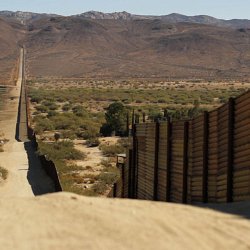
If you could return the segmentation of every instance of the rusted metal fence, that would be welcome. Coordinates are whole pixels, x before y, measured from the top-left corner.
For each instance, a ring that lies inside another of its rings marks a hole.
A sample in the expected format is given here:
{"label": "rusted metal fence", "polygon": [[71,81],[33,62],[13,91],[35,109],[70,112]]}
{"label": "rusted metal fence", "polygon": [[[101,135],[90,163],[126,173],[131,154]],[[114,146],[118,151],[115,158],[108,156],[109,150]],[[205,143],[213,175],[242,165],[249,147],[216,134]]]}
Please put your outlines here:
{"label": "rusted metal fence", "polygon": [[125,175],[121,181],[115,184],[112,197],[121,197],[119,189],[120,185],[123,190],[123,197],[183,203],[212,202],[226,202],[250,200],[250,90],[244,94],[235,99],[231,98],[226,104],[215,110],[210,112],[204,112],[204,114],[194,119],[187,121],[179,121],[171,122],[170,120],[162,122],[135,124],[133,131],[133,149],[128,152],[127,156],[127,164],[124,171]]}

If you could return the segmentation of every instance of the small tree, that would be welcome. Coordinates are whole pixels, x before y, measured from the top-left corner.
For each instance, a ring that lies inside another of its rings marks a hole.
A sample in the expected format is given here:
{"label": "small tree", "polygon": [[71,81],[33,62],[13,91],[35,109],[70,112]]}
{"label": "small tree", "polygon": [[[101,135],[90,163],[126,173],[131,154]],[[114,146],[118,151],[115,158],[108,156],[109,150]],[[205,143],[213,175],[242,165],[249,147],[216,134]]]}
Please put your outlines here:
{"label": "small tree", "polygon": [[108,108],[107,107],[107,112],[105,113],[106,125],[109,129],[115,131],[116,133],[121,135],[126,133],[127,119],[127,112],[126,108],[122,103],[118,102],[113,102],[115,103],[110,104]]}

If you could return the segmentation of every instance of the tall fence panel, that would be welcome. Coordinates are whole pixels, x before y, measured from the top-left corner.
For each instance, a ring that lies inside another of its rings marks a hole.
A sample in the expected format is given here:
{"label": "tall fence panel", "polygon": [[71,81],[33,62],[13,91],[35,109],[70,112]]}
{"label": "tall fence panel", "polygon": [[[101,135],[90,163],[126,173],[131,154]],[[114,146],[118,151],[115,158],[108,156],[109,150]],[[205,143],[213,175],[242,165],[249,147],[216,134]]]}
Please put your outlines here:
{"label": "tall fence panel", "polygon": [[191,173],[192,178],[191,179],[191,202],[202,202],[203,200],[203,165],[204,157],[203,153],[204,141],[204,117],[202,116],[197,117],[197,118],[190,122],[190,124],[192,128],[191,136],[192,140],[192,144],[190,144],[192,153],[192,157],[190,159],[192,168]]}
{"label": "tall fence panel", "polygon": [[227,104],[224,104],[218,111],[218,160],[217,181],[217,202],[226,202],[227,200],[227,186],[229,181],[227,173],[228,161],[228,132],[229,134],[228,127],[228,119],[229,113]]}
{"label": "tall fence panel", "polygon": [[218,111],[216,110],[209,113],[209,117],[208,130],[209,131],[208,136],[208,178],[207,182],[208,188],[207,187],[208,195],[208,202],[216,202],[217,192],[217,181],[218,161],[218,121],[217,123],[218,117]]}
{"label": "tall fence panel", "polygon": [[158,171],[157,175],[158,175],[157,195],[157,200],[162,201],[166,201],[167,199],[167,166],[168,160],[167,162],[168,152],[167,144],[168,130],[168,123],[160,123],[159,126],[159,142],[158,167]]}
{"label": "tall fence panel", "polygon": [[171,195],[170,200],[176,202],[182,202],[183,200],[183,191],[184,185],[183,181],[184,167],[184,160],[183,162],[184,156],[184,122],[182,121],[177,121],[179,122],[174,122],[172,125],[172,141],[171,139],[172,146],[171,177],[171,189],[170,191]]}
{"label": "tall fence panel", "polygon": [[245,95],[241,96],[235,100],[234,133],[234,162],[233,185],[233,200],[236,201],[246,200],[250,200],[250,132],[249,134],[250,128],[250,91]]}
{"label": "tall fence panel", "polygon": [[137,139],[138,149],[137,153],[138,163],[138,174],[137,193],[137,198],[140,199],[147,199],[146,180],[147,180],[146,176],[147,176],[146,154],[145,155],[146,149],[146,145],[147,127],[143,124],[138,124],[137,127]]}
{"label": "tall fence panel", "polygon": [[145,149],[144,155],[145,153],[145,173],[144,171],[145,177],[145,196],[144,198],[148,200],[154,200],[154,190],[155,172],[155,168],[154,170],[155,164],[155,137],[155,124],[153,123],[147,123],[146,125],[145,123],[146,129]]}

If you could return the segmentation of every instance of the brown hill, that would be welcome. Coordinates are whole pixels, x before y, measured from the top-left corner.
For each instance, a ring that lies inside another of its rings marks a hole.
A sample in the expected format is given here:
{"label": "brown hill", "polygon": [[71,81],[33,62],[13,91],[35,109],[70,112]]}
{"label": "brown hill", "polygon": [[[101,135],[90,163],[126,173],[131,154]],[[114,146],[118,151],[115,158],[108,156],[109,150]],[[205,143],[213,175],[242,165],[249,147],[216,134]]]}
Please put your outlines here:
{"label": "brown hill", "polygon": [[12,20],[5,20],[0,18],[0,49],[1,47],[0,54],[0,84],[12,84],[15,82],[13,81],[16,76],[15,72],[16,68],[15,66],[16,64],[19,53],[19,42],[22,38],[22,26],[18,23]]}
{"label": "brown hill", "polygon": [[250,29],[240,29],[222,28],[214,26],[186,23],[171,24],[162,20],[97,20],[75,17],[52,17],[38,20],[29,25],[29,29],[26,41],[26,45],[28,52],[28,73],[32,76],[81,77],[149,77],[176,78],[249,78],[250,74],[249,68],[250,64]]}
{"label": "brown hill", "polygon": [[[30,76],[57,77],[63,77],[130,78],[153,78],[157,77],[166,79],[187,78],[204,78],[208,79],[219,78],[245,78],[250,79],[250,29],[239,29],[225,28],[209,25],[189,23],[170,23],[166,20],[148,19],[125,20],[109,19],[93,19],[79,16],[71,17],[62,17],[42,15],[37,18],[32,14],[33,19],[27,19],[27,26],[23,25],[17,20],[9,16],[0,19],[0,30],[1,34],[0,43],[1,48],[0,55],[0,71],[2,83],[9,83],[15,74],[14,68],[18,54],[18,47],[24,43],[27,49],[27,72]],[[20,12],[18,17],[22,16]]]}

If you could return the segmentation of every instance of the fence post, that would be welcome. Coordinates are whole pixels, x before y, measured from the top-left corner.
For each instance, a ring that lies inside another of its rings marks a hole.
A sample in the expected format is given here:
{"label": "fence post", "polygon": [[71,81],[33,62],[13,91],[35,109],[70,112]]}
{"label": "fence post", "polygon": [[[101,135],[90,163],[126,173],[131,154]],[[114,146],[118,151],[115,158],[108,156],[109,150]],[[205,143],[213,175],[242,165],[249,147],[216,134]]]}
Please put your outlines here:
{"label": "fence post", "polygon": [[124,196],[125,192],[125,183],[124,185],[125,181],[125,164],[123,164],[122,167],[121,178],[122,176],[122,191],[121,198],[124,198],[125,194]]}
{"label": "fence post", "polygon": [[233,175],[234,167],[233,169],[234,157],[234,99],[232,98],[230,98],[228,104],[228,153],[227,172],[227,202],[232,202],[233,200]]}
{"label": "fence post", "polygon": [[171,166],[172,148],[172,124],[170,119],[168,116],[167,125],[167,164],[166,168],[167,174],[166,193],[166,201],[169,202],[171,201]]}
{"label": "fence post", "polygon": [[132,115],[132,129],[135,123],[135,112],[133,108]]}
{"label": "fence post", "polygon": [[129,149],[129,166],[128,181],[128,198],[132,198],[132,175],[133,169],[132,171],[133,165],[133,150],[131,149]]}
{"label": "fence post", "polygon": [[209,124],[208,126],[209,120],[209,116],[207,111],[205,111],[203,115],[203,123],[204,121],[203,128],[203,186],[202,188],[203,202],[206,203],[208,202],[208,142]]}
{"label": "fence post", "polygon": [[147,122],[146,121],[146,115],[144,111],[143,113],[143,123]]}
{"label": "fence post", "polygon": [[117,196],[117,183],[114,183],[113,190],[113,198],[116,198]]}
{"label": "fence post", "polygon": [[129,112],[127,112],[127,119],[126,124],[126,128],[127,132],[126,130],[127,136],[129,136],[129,127],[130,123],[129,120],[130,116],[129,118]]}
{"label": "fence post", "polygon": [[187,121],[185,122],[184,123],[184,139],[183,144],[184,142],[183,153],[183,188],[182,201],[184,204],[187,203],[187,182],[188,164],[188,146],[189,128],[189,122]]}
{"label": "fence post", "polygon": [[158,175],[159,159],[159,130],[160,124],[158,120],[155,124],[155,148],[154,165],[154,196],[153,194],[154,200],[156,200],[158,199]]}
{"label": "fence post", "polygon": [[136,131],[136,126],[134,123],[133,128],[133,156],[132,158],[133,160],[132,167],[133,165],[132,170],[132,198],[136,198],[137,194],[136,193],[136,165],[137,159],[136,161],[137,155],[137,148]]}

